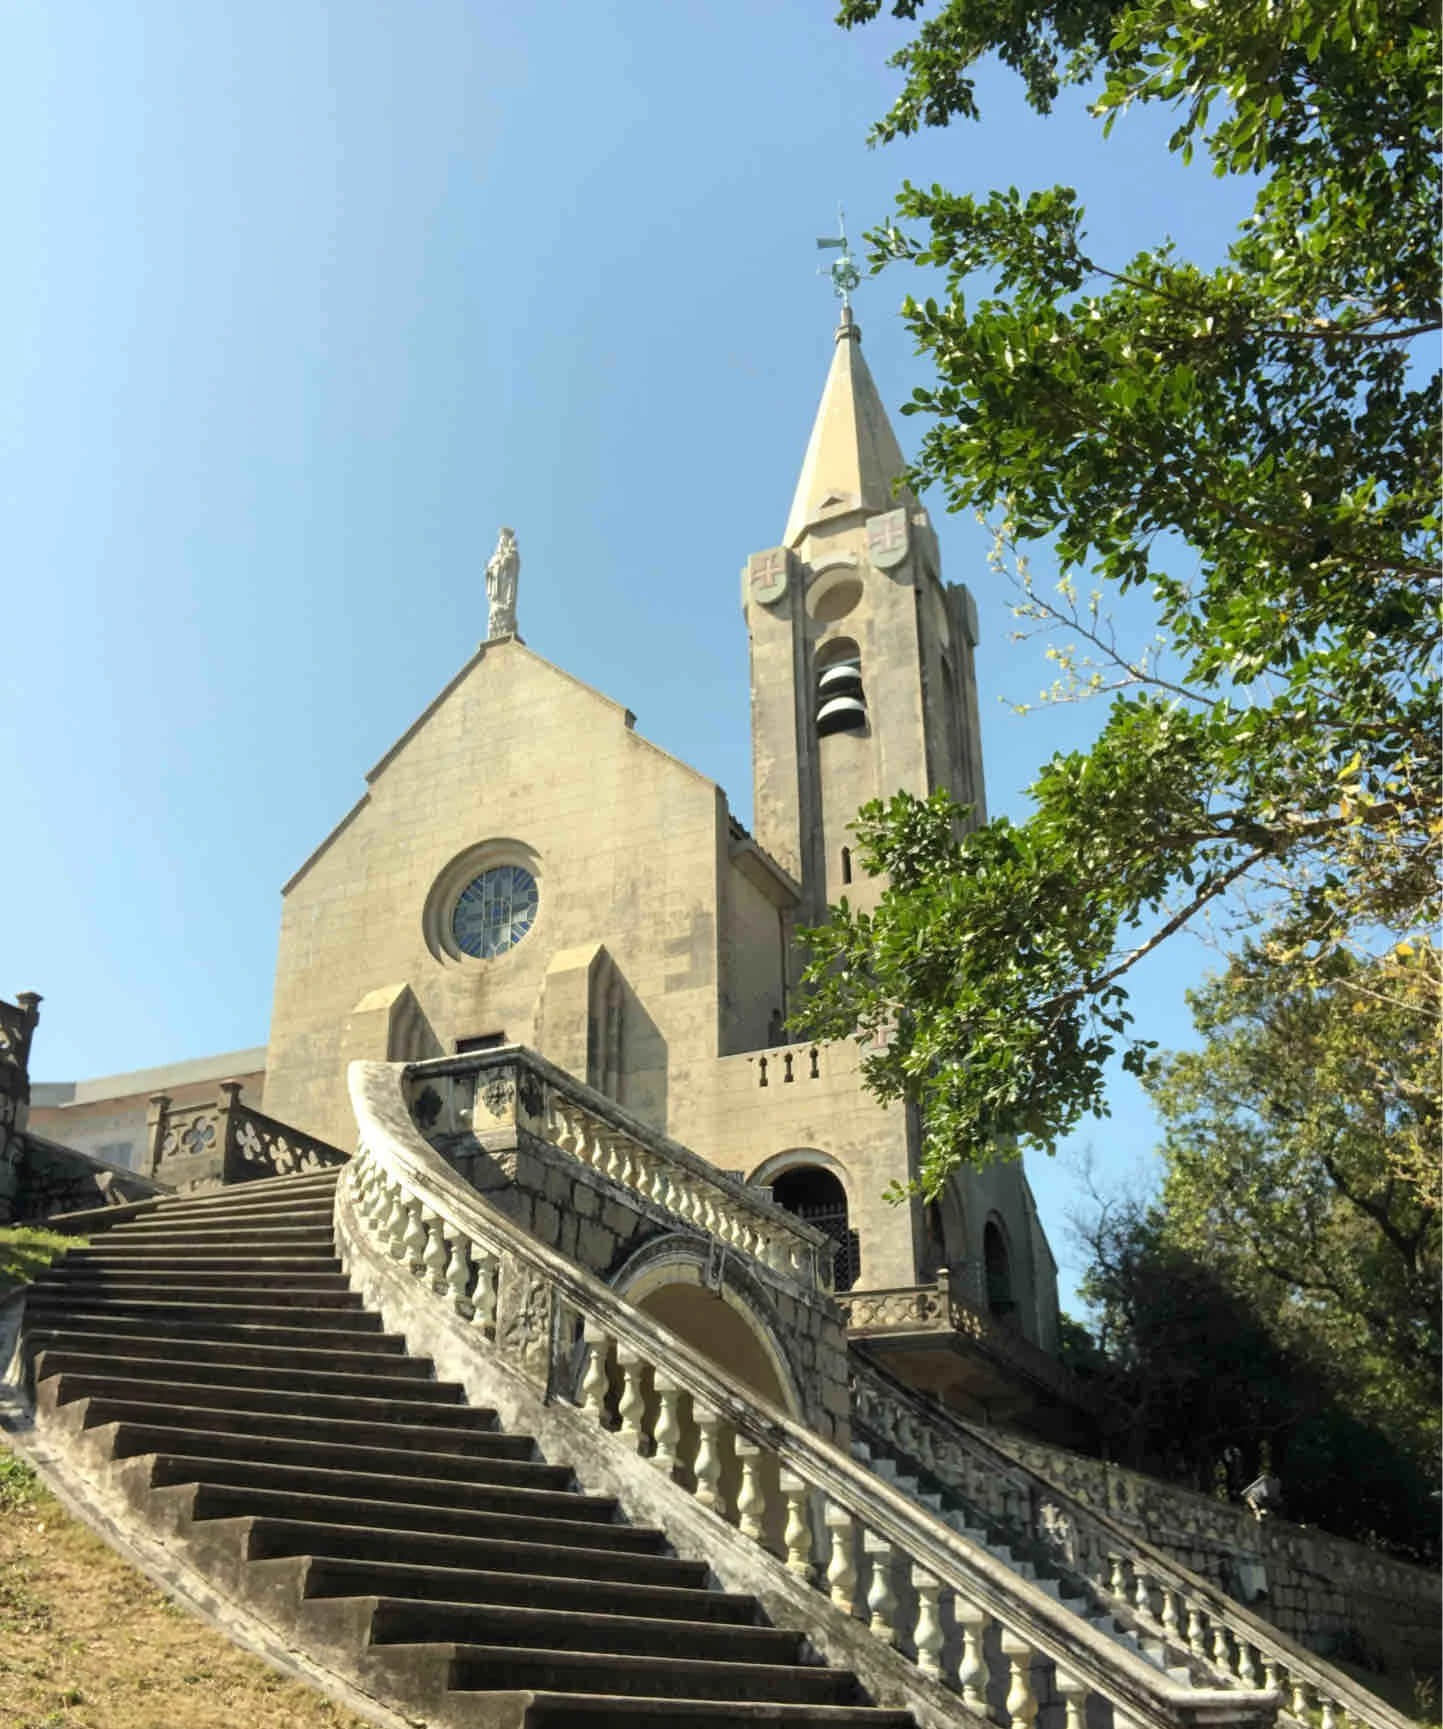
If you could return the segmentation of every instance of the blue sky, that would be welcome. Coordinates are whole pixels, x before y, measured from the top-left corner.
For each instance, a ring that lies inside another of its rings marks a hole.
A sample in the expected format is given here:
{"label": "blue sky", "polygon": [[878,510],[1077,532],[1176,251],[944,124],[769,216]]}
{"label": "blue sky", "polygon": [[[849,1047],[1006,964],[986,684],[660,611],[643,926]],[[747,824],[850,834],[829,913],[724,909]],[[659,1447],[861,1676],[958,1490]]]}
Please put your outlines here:
{"label": "blue sky", "polygon": [[[0,863],[0,995],[36,988],[46,997],[32,1068],[40,1080],[108,1073],[265,1042],[282,883],[360,793],[364,773],[467,657],[484,631],[483,566],[501,522],[516,527],[522,558],[519,623],[530,646],[635,709],[644,734],[721,781],[742,821],[750,818],[746,643],[738,606],[740,564],[779,537],[830,352],[834,307],[813,246],[843,200],[856,229],[883,218],[903,177],[981,191],[994,184],[1078,186],[1100,256],[1117,259],[1170,231],[1192,255],[1216,257],[1239,213],[1235,194],[1165,156],[1166,119],[1127,119],[1106,143],[1079,108],[1042,122],[1003,73],[982,76],[983,123],[871,150],[864,135],[896,90],[884,61],[898,27],[841,33],[822,4],[648,0],[512,8],[492,1],[216,0],[0,0],[0,149],[8,166],[0,308],[0,740],[9,818]],[[1036,764],[1087,729],[1076,709],[1015,718],[999,699],[1030,699],[1048,679],[1039,649],[1010,642],[1009,590],[987,571],[988,536],[970,520],[940,518],[945,574],[978,594],[985,755],[992,809],[1020,815]],[[869,364],[891,407],[927,378],[895,311],[912,282],[895,270],[856,297]],[[1104,1181],[1147,1174],[1155,1129],[1135,1089],[1119,1082],[1114,1118],[1085,1130]],[[1210,956],[1190,942],[1139,979],[1138,1018],[1167,1044],[1187,1037],[1182,991]],[[1075,1149],[1028,1165],[1068,1285],[1077,1265],[1064,1220],[1080,1193]],[[896,416],[905,449],[921,427]]]}

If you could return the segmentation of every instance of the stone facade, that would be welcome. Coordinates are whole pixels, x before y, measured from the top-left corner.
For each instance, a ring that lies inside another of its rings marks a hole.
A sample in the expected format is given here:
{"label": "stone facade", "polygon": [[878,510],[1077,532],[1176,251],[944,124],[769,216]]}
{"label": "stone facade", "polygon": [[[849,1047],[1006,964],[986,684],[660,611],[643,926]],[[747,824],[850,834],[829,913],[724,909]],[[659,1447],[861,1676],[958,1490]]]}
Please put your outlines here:
{"label": "stone facade", "polygon": [[[509,632],[485,643],[368,776],[365,795],[285,887],[264,1100],[266,1112],[340,1145],[353,1133],[343,1075],[350,1060],[423,1060],[501,1042],[528,1046],[715,1165],[763,1185],[807,1173],[841,1204],[856,1241],[855,1283],[875,1289],[917,1285],[945,1268],[970,1301],[1007,1308],[1010,1326],[1044,1351],[1056,1348],[1056,1269],[1020,1165],[957,1177],[935,1207],[884,1202],[884,1191],[916,1175],[920,1130],[910,1111],[881,1105],[863,1089],[857,1047],[784,1044],[800,963],[793,933],[845,893],[864,902],[878,890],[851,873],[848,825],[866,797],[946,786],[981,815],[983,800],[973,658],[976,612],[964,588],[942,584],[936,538],[924,509],[893,492],[902,460],[848,314],[838,340],[782,545],[748,560],[742,606],[751,647],[755,839],[733,819],[723,789],[641,738],[629,711],[548,663]],[[480,959],[458,942],[458,903],[489,874],[514,868],[536,887],[522,938]],[[986,1284],[987,1232],[1010,1268],[1005,1297]]]}

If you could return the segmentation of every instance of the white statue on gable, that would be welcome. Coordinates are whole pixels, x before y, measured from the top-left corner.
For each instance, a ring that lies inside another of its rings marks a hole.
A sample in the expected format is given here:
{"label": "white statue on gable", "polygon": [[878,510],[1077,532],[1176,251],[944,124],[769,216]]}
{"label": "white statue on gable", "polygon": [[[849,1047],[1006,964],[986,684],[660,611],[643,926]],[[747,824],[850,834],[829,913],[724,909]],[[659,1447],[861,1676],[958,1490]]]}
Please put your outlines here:
{"label": "white statue on gable", "polygon": [[486,565],[485,583],[488,606],[488,641],[516,635],[516,597],[520,562],[515,535],[509,527],[501,527],[495,551]]}

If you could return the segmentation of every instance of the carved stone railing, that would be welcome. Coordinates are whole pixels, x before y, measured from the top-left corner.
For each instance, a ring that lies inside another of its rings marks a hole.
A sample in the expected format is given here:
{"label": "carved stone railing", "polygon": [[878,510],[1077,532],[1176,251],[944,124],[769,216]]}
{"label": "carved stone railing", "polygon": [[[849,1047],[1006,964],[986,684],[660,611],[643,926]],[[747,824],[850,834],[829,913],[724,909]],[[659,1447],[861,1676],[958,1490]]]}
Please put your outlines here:
{"label": "carved stone railing", "polygon": [[1320,1729],[1338,1729],[1346,1719],[1378,1729],[1407,1729],[1408,1721],[1367,1690],[1118,1522],[1083,1504],[962,1420],[921,1398],[852,1351],[853,1432],[977,1515],[980,1523],[998,1526],[1010,1544],[1032,1545],[1091,1611],[1102,1610],[1146,1639],[1160,1639],[1218,1686],[1252,1690],[1259,1685],[1283,1691],[1285,1719]]}
{"label": "carved stone railing", "polygon": [[516,1126],[730,1248],[813,1291],[831,1289],[834,1246],[825,1234],[771,1201],[768,1191],[746,1184],[636,1118],[618,1104],[521,1046],[415,1065],[409,1084],[413,1116],[430,1133],[466,1128],[475,1136]]}
{"label": "carved stone railing", "polygon": [[981,1351],[1044,1387],[1069,1404],[1088,1410],[1095,1404],[1092,1392],[1058,1361],[1017,1332],[975,1309],[951,1290],[946,1268],[939,1270],[935,1285],[852,1291],[838,1296],[850,1338],[862,1338],[897,1333],[931,1332],[962,1335]]}
{"label": "carved stone railing", "polygon": [[151,1096],[148,1117],[148,1171],[151,1177],[181,1193],[314,1170],[344,1163],[349,1154],[249,1107],[241,1101],[242,1083],[229,1079],[220,1083],[218,1101],[178,1106],[165,1093]]}
{"label": "carved stone railing", "polygon": [[445,1321],[546,1400],[569,1400],[589,1422],[590,1447],[648,1459],[649,1514],[735,1526],[762,1574],[772,1568],[811,1603],[809,1630],[825,1645],[840,1618],[869,1649],[853,1623],[859,1618],[891,1665],[901,1657],[913,1678],[901,1696],[923,1726],[962,1724],[982,1714],[1013,1729],[1030,1729],[1038,1713],[1037,1681],[1046,1680],[1069,1729],[1123,1729],[1123,1725],[1267,1725],[1275,1719],[1279,1695],[1267,1689],[1186,1687],[1069,1612],[1054,1599],[774,1405],[735,1386],[712,1362],[571,1260],[539,1242],[455,1175],[415,1126],[401,1067],[356,1062],[349,1073],[361,1144],[337,1191],[337,1239],[354,1283],[404,1294],[396,1300]]}
{"label": "carved stone railing", "polygon": [[38,1017],[39,995],[21,992],[13,1004],[0,999],[0,1225],[9,1222],[15,1211],[26,1154],[25,1132],[30,1094],[28,1064],[31,1044]]}
{"label": "carved stone railing", "polygon": [[[38,1018],[38,1008],[41,998],[35,993],[18,993],[15,1004],[0,999],[0,1070],[9,1071],[11,1075],[27,1079],[30,1048]],[[0,1083],[6,1091],[11,1089],[7,1083]],[[25,1094],[28,1099],[28,1087]]]}

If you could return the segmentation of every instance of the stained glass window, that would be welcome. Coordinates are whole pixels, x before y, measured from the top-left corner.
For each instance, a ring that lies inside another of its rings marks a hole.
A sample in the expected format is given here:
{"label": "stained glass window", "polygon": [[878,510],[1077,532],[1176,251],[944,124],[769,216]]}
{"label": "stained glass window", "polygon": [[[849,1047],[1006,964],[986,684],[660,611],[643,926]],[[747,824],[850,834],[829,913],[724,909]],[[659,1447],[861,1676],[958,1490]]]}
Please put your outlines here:
{"label": "stained glass window", "polygon": [[490,958],[505,953],[525,936],[535,920],[538,904],[537,883],[530,873],[520,866],[502,865],[483,872],[468,885],[458,900],[451,921],[456,944],[465,954],[478,958]]}

